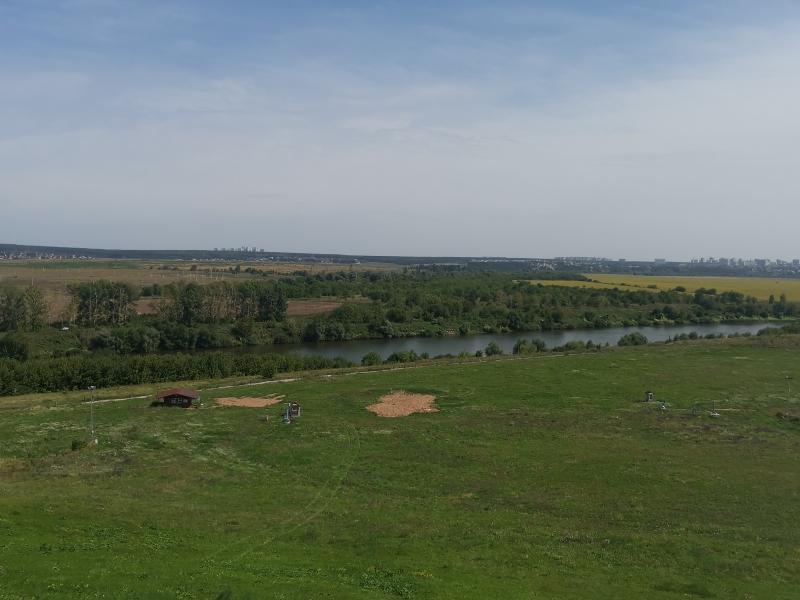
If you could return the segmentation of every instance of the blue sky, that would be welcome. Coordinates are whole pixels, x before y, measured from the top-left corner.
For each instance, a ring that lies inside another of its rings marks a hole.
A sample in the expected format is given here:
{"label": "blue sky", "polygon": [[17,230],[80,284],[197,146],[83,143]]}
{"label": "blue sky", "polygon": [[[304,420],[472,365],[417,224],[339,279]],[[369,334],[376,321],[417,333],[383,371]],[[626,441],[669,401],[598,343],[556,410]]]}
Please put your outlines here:
{"label": "blue sky", "polygon": [[7,242],[142,248],[256,245],[274,250],[357,253],[544,256],[583,255],[685,258],[702,255],[796,257],[793,226],[800,214],[796,176],[800,53],[800,8],[792,2],[292,2],[129,2],[120,0],[0,1],[0,239]]}

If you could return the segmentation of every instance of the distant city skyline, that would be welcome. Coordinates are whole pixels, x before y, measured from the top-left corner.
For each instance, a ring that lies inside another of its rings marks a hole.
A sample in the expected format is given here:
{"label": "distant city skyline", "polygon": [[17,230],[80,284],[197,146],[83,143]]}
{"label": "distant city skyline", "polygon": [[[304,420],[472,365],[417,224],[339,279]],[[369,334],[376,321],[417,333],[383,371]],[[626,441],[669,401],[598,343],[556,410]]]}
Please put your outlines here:
{"label": "distant city skyline", "polygon": [[[304,255],[311,259],[332,256],[355,259],[371,256],[363,254],[301,252],[296,253],[253,246],[169,249],[113,248],[80,248],[25,245],[14,246],[0,243],[0,260],[9,260],[30,258],[63,259],[76,259],[97,257],[98,253],[113,252],[116,256],[133,255],[143,252],[157,252],[216,253],[223,256],[241,255],[245,261],[250,260],[280,260],[283,255]],[[800,258],[772,257],[694,257],[690,259],[625,257],[614,258],[605,256],[513,256],[491,255],[456,255],[424,256],[418,258],[448,258],[490,262],[500,260],[578,265],[582,264],[619,263],[663,265],[707,265],[729,267],[753,267],[757,268],[776,267],[792,267],[792,273],[799,272]],[[375,257],[413,258],[413,255],[371,255]]]}
{"label": "distant city skyline", "polygon": [[249,246],[288,252],[437,256],[605,256],[644,260],[709,256],[796,257],[800,186],[795,170],[800,161],[800,85],[796,76],[800,45],[800,6],[793,2],[678,1],[657,5],[625,0],[617,2],[443,2],[430,5],[389,1],[211,2],[207,0],[14,0],[0,3],[0,242],[84,247],[169,249]]}

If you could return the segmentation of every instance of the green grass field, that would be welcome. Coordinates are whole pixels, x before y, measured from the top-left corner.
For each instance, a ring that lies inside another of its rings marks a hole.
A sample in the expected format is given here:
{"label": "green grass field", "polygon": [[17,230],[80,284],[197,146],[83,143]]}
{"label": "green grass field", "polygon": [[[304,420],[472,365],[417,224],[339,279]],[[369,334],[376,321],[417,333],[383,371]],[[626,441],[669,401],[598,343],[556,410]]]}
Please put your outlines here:
{"label": "green grass field", "polygon": [[[96,404],[100,446],[71,451],[71,440],[86,438],[90,408],[70,395],[0,399],[0,599],[33,598],[414,598],[656,599],[707,598],[797,599],[800,586],[800,442],[800,393],[799,340],[788,337],[651,346],[598,353],[436,366],[328,377],[209,392],[200,410],[151,408],[147,399]],[[440,412],[393,419],[380,418],[364,409],[384,393],[398,389],[436,394]],[[280,423],[280,408],[255,409],[214,406],[212,396],[275,394],[302,403],[302,418],[290,427]],[[648,388],[670,404],[668,411],[636,402]],[[708,416],[713,400],[720,417]],[[688,410],[699,401],[700,414]]]}
{"label": "green grass field", "polygon": [[670,290],[682,285],[688,292],[693,292],[700,288],[715,289],[719,292],[736,291],[765,301],[772,295],[777,299],[784,293],[789,301],[800,301],[800,279],[786,279],[759,277],[723,277],[701,276],[658,276],[603,274],[586,274],[593,281],[553,280],[531,280],[532,284],[553,285],[572,287],[607,289],[619,288],[621,289],[647,289]]}

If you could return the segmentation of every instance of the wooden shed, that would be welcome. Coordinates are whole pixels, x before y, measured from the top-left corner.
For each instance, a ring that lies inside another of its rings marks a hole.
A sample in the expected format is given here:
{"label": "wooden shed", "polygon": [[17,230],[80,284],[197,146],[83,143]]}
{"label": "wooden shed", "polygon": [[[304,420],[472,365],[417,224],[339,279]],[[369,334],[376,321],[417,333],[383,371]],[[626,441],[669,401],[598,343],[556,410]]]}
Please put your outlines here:
{"label": "wooden shed", "polygon": [[176,406],[186,408],[190,408],[199,398],[201,394],[196,390],[185,388],[171,388],[173,389],[162,390],[156,394],[156,401],[162,402],[164,406]]}

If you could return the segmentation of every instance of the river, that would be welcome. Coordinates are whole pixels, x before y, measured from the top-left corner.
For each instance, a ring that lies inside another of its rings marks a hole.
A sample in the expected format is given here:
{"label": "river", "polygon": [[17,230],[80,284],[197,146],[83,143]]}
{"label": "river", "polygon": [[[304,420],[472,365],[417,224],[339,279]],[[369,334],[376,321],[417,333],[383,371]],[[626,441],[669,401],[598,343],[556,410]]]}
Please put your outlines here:
{"label": "river", "polygon": [[543,340],[550,349],[576,340],[615,345],[622,336],[634,332],[640,332],[651,341],[664,341],[679,334],[694,332],[701,336],[710,334],[725,335],[749,333],[754,334],[765,327],[779,327],[782,323],[759,323],[702,324],[671,326],[641,326],[600,329],[584,329],[532,332],[516,332],[505,334],[484,334],[460,336],[377,339],[290,344],[270,346],[250,346],[235,348],[234,352],[256,353],[273,352],[323,356],[332,358],[339,357],[358,363],[364,355],[370,352],[377,352],[384,359],[394,352],[414,351],[418,354],[427,353],[432,357],[443,354],[457,355],[462,352],[473,354],[478,350],[483,350],[490,342],[494,342],[506,353],[511,353],[517,340],[521,338],[538,338]]}

